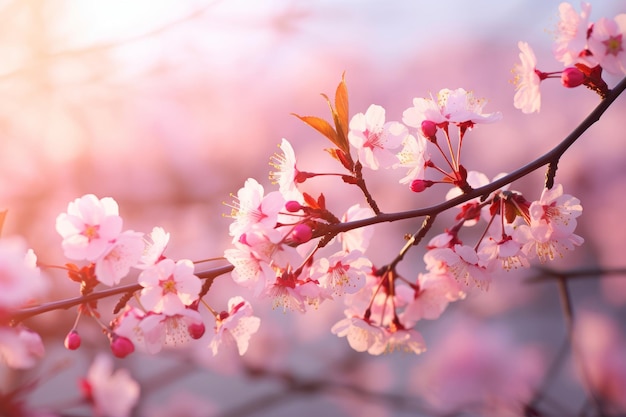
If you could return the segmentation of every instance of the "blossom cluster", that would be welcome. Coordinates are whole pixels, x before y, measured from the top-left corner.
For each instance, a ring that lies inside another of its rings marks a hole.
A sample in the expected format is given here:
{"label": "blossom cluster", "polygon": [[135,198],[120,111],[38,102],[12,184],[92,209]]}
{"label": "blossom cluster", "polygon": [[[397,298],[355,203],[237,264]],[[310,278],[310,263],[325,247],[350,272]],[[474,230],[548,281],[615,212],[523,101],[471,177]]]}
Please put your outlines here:
{"label": "blossom cluster", "polygon": [[[200,339],[205,333],[205,319],[198,309],[204,304],[215,318],[215,333],[209,344],[215,355],[224,338],[228,342],[235,341],[241,355],[245,353],[250,336],[258,329],[259,319],[254,317],[250,304],[239,296],[229,301],[229,310],[220,313],[203,303],[202,281],[195,273],[195,264],[189,259],[172,260],[164,255],[170,236],[163,228],[155,227],[149,235],[123,229],[117,203],[110,197],[101,198],[88,194],[70,203],[66,212],[57,217],[57,231],[63,237],[62,245],[65,254],[69,259],[89,262],[76,274],[77,267],[70,268],[75,272],[69,276],[80,282],[83,293],[90,290],[99,283],[106,285],[116,285],[134,269],[138,271],[135,278],[141,289],[135,295],[137,305],[126,304],[122,312],[108,325],[101,323],[103,329],[110,339],[112,352],[120,358],[133,352],[136,348],[148,353],[157,353],[166,345],[181,345],[192,339]],[[73,328],[66,340],[66,346],[71,349],[79,348],[80,340]],[[80,311],[97,319],[98,315],[93,305],[83,304]]]}
{"label": "blossom cluster", "polygon": [[[466,287],[474,286],[487,289],[494,274],[501,270],[529,266],[530,259],[537,258],[542,262],[558,257],[582,243],[582,238],[574,234],[576,219],[583,211],[578,199],[564,193],[560,184],[544,190],[539,200],[528,200],[518,192],[499,189],[487,198],[466,201],[460,208],[455,224],[430,240],[424,259],[426,271],[411,278],[402,277],[395,268],[397,262],[376,266],[367,253],[373,230],[369,227],[340,228],[348,223],[369,218],[375,221],[380,212],[361,175],[361,169],[409,169],[399,182],[420,193],[437,183],[452,185],[450,198],[490,183],[485,175],[474,171],[467,171],[461,162],[463,141],[467,133],[482,123],[491,123],[500,119],[500,113],[484,113],[485,101],[462,89],[443,89],[434,97],[413,99],[413,105],[403,112],[402,122],[386,120],[385,108],[373,104],[363,113],[356,113],[348,122],[340,119],[333,134],[324,133],[338,147],[330,152],[348,172],[344,174],[302,171],[298,166],[292,145],[284,138],[280,145],[281,153],[274,156],[270,163],[276,169],[269,175],[278,184],[278,190],[267,192],[257,180],[250,178],[238,192],[232,206],[230,232],[233,247],[226,250],[224,255],[234,267],[232,279],[257,297],[272,299],[275,307],[302,312],[330,300],[343,300],[346,316],[330,329],[341,338],[345,336],[353,349],[376,355],[397,349],[419,353],[425,350],[425,342],[415,327],[420,319],[438,319],[449,303],[465,298]],[[360,186],[370,207],[354,204],[340,217],[327,209],[325,195],[314,197],[301,190],[306,181],[321,175],[338,175],[344,183]],[[475,226],[481,218],[488,225],[479,242],[469,246],[461,241],[460,231],[465,226]],[[320,126],[319,119],[302,118],[316,129]],[[341,142],[340,133],[346,125],[347,141]],[[341,96],[344,85],[342,80],[337,95]]]}
{"label": "blossom cluster", "polygon": [[514,67],[516,90],[514,101],[515,107],[526,113],[538,112],[541,106],[540,83],[547,78],[560,78],[564,87],[572,88],[583,85],[597,92],[603,98],[608,91],[608,86],[602,78],[602,70],[611,74],[626,75],[626,51],[623,46],[626,35],[626,14],[622,13],[612,18],[601,18],[594,22],[590,21],[591,3],[582,2],[579,14],[569,2],[559,4],[559,21],[557,25],[553,47],[554,57],[566,67],[563,71],[545,72],[537,69],[537,59],[531,47],[525,42],[520,41],[518,45],[520,50],[520,63]]}

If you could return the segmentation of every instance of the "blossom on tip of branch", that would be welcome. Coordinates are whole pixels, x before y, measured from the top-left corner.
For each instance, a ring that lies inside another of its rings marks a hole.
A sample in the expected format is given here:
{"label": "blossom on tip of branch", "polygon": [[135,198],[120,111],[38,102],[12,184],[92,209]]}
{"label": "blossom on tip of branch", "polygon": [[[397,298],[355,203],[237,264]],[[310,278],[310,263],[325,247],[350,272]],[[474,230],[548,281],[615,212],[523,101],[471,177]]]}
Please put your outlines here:
{"label": "blossom on tip of branch", "polygon": [[385,109],[380,106],[372,104],[365,113],[358,113],[352,117],[349,126],[350,130],[348,136],[351,145],[357,149],[360,162],[365,166],[373,170],[390,167],[397,162],[394,151],[400,148],[408,133],[406,126],[396,122],[385,122]]}

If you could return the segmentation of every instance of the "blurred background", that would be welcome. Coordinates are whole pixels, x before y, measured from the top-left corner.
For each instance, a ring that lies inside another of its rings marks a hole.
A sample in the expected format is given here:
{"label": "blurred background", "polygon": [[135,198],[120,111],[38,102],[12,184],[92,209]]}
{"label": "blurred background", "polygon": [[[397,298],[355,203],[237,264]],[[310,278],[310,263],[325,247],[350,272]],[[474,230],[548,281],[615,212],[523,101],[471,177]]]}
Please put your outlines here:
{"label": "blurred background", "polygon": [[[24,235],[43,263],[65,264],[54,222],[72,200],[87,193],[116,198],[126,229],[147,232],[159,225],[171,233],[168,256],[196,260],[220,256],[230,243],[226,203],[250,176],[270,189],[268,160],[284,136],[294,145],[301,170],[321,172],[341,169],[323,150],[328,142],[290,114],[330,116],[320,93],[332,95],[345,70],[352,115],[374,103],[386,107],[388,120],[399,120],[414,98],[461,87],[487,99],[486,112],[502,111],[502,122],[478,127],[468,135],[464,150],[465,166],[490,176],[514,170],[546,152],[568,134],[600,102],[598,97],[583,87],[566,91],[557,81],[542,84],[542,112],[525,116],[513,107],[512,67],[518,60],[518,40],[528,41],[537,53],[539,70],[562,70],[551,54],[559,1],[461,1],[434,2],[354,0],[178,1],[156,0],[9,0],[0,2],[0,207],[10,210],[2,235]],[[375,358],[349,351],[346,341],[330,335],[330,326],[343,317],[340,306],[329,305],[305,316],[271,310],[270,302],[254,304],[263,322],[244,361],[214,360],[201,342],[195,348],[174,350],[154,358],[136,355],[115,364],[128,369],[142,384],[143,397],[135,415],[241,416],[334,415],[437,415],[461,409],[469,415],[517,415],[539,386],[566,333],[555,284],[528,284],[524,280],[538,271],[504,273],[489,289],[452,306],[441,319],[421,326],[430,350],[422,355],[393,354]],[[624,267],[626,185],[624,115],[626,100],[621,97],[560,161],[557,181],[584,203],[577,233],[585,238],[586,244],[550,268]],[[85,319],[79,328],[87,345],[77,352],[64,351],[61,341],[75,320],[75,311],[58,311],[28,322],[45,337],[48,354],[42,366],[22,375],[0,368],[4,388],[48,374],[27,399],[34,408],[60,409],[80,397],[75,379],[83,376],[96,351],[108,349],[105,338]],[[622,276],[574,281],[571,288],[577,314],[589,321],[588,332],[606,329],[607,345],[623,349],[626,282]],[[446,192],[442,189],[415,195],[396,181],[405,173],[364,172],[382,211],[390,212],[436,204]],[[419,219],[378,227],[371,257],[375,264],[385,264],[403,245],[402,236],[419,228]],[[574,367],[566,364],[545,392],[572,414],[585,403]],[[338,216],[360,198],[342,183],[321,180],[305,184],[305,190],[323,191]],[[55,285],[49,300],[77,296],[79,290],[62,273],[48,272]],[[592,20],[626,12],[626,1],[592,1]],[[236,292],[226,276],[217,280],[209,296],[217,309],[225,308],[227,296]],[[543,170],[513,185],[530,199],[541,196]],[[409,277],[423,270],[419,249],[400,268]],[[66,415],[88,415],[88,408],[76,406]],[[187,412],[167,410],[172,404],[191,405]],[[431,234],[446,227],[444,215]],[[48,375],[57,364],[65,364],[63,371]],[[300,388],[293,380],[311,383]],[[619,80],[608,76],[609,87]]]}

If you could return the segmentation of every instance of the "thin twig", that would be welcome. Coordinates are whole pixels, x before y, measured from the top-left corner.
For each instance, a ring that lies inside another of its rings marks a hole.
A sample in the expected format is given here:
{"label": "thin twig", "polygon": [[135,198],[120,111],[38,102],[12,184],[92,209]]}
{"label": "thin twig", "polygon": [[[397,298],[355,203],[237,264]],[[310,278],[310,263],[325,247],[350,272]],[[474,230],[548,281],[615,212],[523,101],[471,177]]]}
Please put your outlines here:
{"label": "thin twig", "polygon": [[575,363],[576,363],[581,373],[581,377],[589,402],[594,405],[600,416],[603,415],[601,402],[597,397],[594,392],[587,369],[582,359],[581,353],[577,347],[574,334],[574,314],[571,300],[571,296],[569,292],[567,279],[563,276],[557,281],[568,337]]}

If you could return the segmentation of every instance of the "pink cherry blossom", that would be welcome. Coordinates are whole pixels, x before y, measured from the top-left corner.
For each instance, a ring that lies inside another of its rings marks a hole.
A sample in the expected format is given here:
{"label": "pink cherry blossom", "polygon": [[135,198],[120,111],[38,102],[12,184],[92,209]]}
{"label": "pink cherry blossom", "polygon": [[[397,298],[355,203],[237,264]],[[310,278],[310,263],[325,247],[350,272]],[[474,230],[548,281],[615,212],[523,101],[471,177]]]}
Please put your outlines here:
{"label": "pink cherry blossom", "polygon": [[[342,244],[342,248],[344,252],[359,251],[364,254],[368,247],[374,232],[374,226],[363,227],[358,228],[339,234],[339,239]],[[363,207],[357,203],[349,208],[344,214],[341,219],[342,222],[348,222],[373,217],[374,214],[371,208],[367,207]]]}
{"label": "pink cherry blossom", "polygon": [[24,369],[31,368],[36,365],[38,360],[44,356],[45,352],[44,346],[41,337],[35,332],[21,325],[16,327],[12,327],[0,326],[0,362],[4,362],[8,367],[16,369]]}
{"label": "pink cherry blossom", "polygon": [[407,109],[403,113],[403,117],[402,121],[408,126],[416,128],[424,136],[422,126],[425,121],[431,122],[432,124],[437,125],[448,122],[448,120],[442,112],[437,100],[431,97],[429,98],[413,98],[413,106]]}
{"label": "pink cherry blossom", "polygon": [[571,66],[577,63],[583,63],[591,67],[596,65],[589,61],[589,58],[583,59],[584,54],[587,44],[587,34],[589,27],[589,18],[591,11],[591,6],[589,3],[581,2],[581,14],[577,13],[573,6],[568,3],[564,2],[559,5],[559,21],[557,25],[556,35],[553,50],[556,59],[564,64],[564,66]]}
{"label": "pink cherry blossom", "polygon": [[537,256],[543,262],[560,257],[565,250],[573,250],[575,246],[580,246],[583,242],[583,238],[573,233],[577,224],[576,218],[582,214],[582,207],[579,200],[571,195],[563,194],[563,189],[560,184],[556,184],[550,189],[544,189],[540,200],[531,203],[529,210],[529,224],[524,224],[518,227],[521,238],[525,243],[522,250],[531,258]]}
{"label": "pink cherry blossom", "polygon": [[519,231],[526,243],[524,245],[522,249],[529,259],[536,257],[543,263],[549,260],[553,260],[558,257],[562,257],[564,251],[574,250],[575,246],[580,246],[584,242],[583,238],[573,233],[566,236],[557,236],[550,233],[545,233],[550,229],[542,226],[536,227],[525,225],[520,225]]}
{"label": "pink cherry blossom", "polygon": [[228,305],[228,312],[221,313],[216,319],[215,333],[209,345],[209,347],[215,356],[220,349],[237,349],[239,355],[244,355],[249,347],[249,341],[252,335],[257,332],[260,326],[260,319],[253,315],[253,309],[249,302],[239,296],[229,298]]}
{"label": "pink cherry blossom", "polygon": [[438,248],[434,248],[428,251],[424,256],[424,261],[429,272],[437,274],[449,274],[459,281],[467,285],[473,284],[480,288],[487,290],[491,281],[491,277],[485,266],[485,261],[481,259],[474,249],[465,245],[456,244],[452,247]]}
{"label": "pink cherry blossom", "polygon": [[155,313],[162,313],[166,315],[174,315],[181,314],[185,308],[197,299],[202,284],[200,279],[194,273],[194,264],[189,260],[180,260],[175,263],[173,260],[167,258],[162,260],[155,265],[142,271],[138,278],[138,283],[144,287],[141,292],[140,300],[144,308]]}
{"label": "pink cherry blossom", "polygon": [[28,304],[41,298],[48,292],[50,285],[46,278],[42,275],[39,269],[36,265],[36,257],[33,251],[27,248],[25,241],[19,237],[13,237],[0,239],[0,282],[0,310],[10,310],[26,306]]}
{"label": "pink cherry blossom", "polygon": [[99,354],[94,360],[89,370],[86,378],[82,382],[82,387],[87,400],[92,404],[95,417],[130,417],[132,410],[138,401],[140,393],[140,386],[131,376],[129,372],[125,369],[119,369],[113,373],[113,362],[110,356]]}
{"label": "pink cherry blossom", "polygon": [[298,276],[293,272],[291,266],[279,272],[274,283],[267,291],[267,295],[273,299],[273,308],[282,308],[285,313],[288,310],[302,312],[303,314],[306,310],[306,298],[304,294],[302,294],[299,287],[304,282],[299,282]]}
{"label": "pink cherry blossom", "polygon": [[385,122],[385,109],[377,105],[371,105],[368,109],[365,114],[361,113],[354,115],[350,121],[348,137],[350,144],[356,148],[358,152],[359,160],[364,166],[374,170],[390,167],[396,163],[395,151],[401,147],[403,141],[408,134],[407,128],[399,122]]}
{"label": "pink cherry blossom", "polygon": [[125,231],[110,242],[108,248],[104,254],[95,261],[95,273],[99,282],[109,286],[116,285],[129,273],[131,267],[136,267],[144,252],[145,244],[142,233],[130,231]]}
{"label": "pink cherry blossom", "polygon": [[69,203],[67,212],[59,215],[56,220],[56,229],[63,239],[62,245],[65,255],[68,259],[95,261],[106,251],[110,242],[119,236],[122,231],[122,220],[119,215],[117,202],[109,197],[98,199],[94,194],[88,194]]}
{"label": "pink cherry blossom", "polygon": [[170,234],[160,227],[154,227],[151,233],[144,236],[145,248],[140,260],[136,268],[143,269],[154,265],[164,257],[163,254],[169,242]]}
{"label": "pink cherry blossom", "polygon": [[450,122],[459,124],[468,122],[475,123],[492,123],[499,120],[503,117],[500,112],[488,113],[483,113],[483,109],[487,102],[485,99],[475,97],[473,92],[469,92],[462,88],[453,90],[445,89],[440,90],[438,94],[438,104],[443,115]]}
{"label": "pink cherry blossom", "polygon": [[338,252],[327,258],[322,258],[318,259],[312,268],[311,278],[319,281],[320,285],[331,290],[334,295],[339,296],[347,293],[350,294],[354,293],[361,289],[365,285],[366,275],[372,271],[372,263],[360,251],[356,250],[347,253],[343,251]]}
{"label": "pink cherry blossom", "polygon": [[261,259],[250,246],[236,242],[235,241],[234,248],[225,249],[224,256],[234,267],[231,276],[234,282],[243,287],[253,290],[255,296],[259,296],[268,286],[273,285],[276,278],[276,273],[268,261]]}
{"label": "pink cherry blossom", "polygon": [[508,271],[512,269],[522,268],[526,268],[530,267],[530,263],[527,254],[522,250],[525,244],[525,240],[517,229],[514,230],[511,226],[506,228],[511,234],[507,234],[499,239],[490,236],[485,239],[480,246],[479,253],[483,254],[489,263],[496,263],[497,268],[502,268]]}
{"label": "pink cherry blossom", "polygon": [[[411,297],[406,300],[407,305],[400,316],[400,320],[406,327],[411,327],[421,319],[427,319],[431,320],[436,319],[444,312],[449,303],[465,298],[466,295],[459,284],[454,278],[447,274],[441,274],[427,273],[418,275],[417,287],[406,293]],[[402,296],[406,292],[398,292]]]}
{"label": "pink cherry blossom", "polygon": [[540,112],[541,101],[540,88],[541,78],[536,69],[537,61],[534,53],[528,43],[519,41],[518,45],[521,52],[519,56],[521,63],[515,65],[513,71],[515,78],[514,82],[516,87],[516,92],[514,98],[514,106],[519,109],[524,113]]}
{"label": "pink cherry blossom", "polygon": [[317,280],[309,279],[299,283],[294,290],[299,294],[299,298],[303,300],[304,305],[317,309],[323,301],[332,299],[332,293],[330,289],[321,285]]}
{"label": "pink cherry blossom", "polygon": [[271,165],[277,170],[270,173],[270,179],[279,185],[279,192],[287,199],[297,199],[301,196],[296,184],[303,181],[302,176],[296,166],[296,158],[294,150],[289,141],[283,138],[280,147],[282,154],[275,154],[271,159],[270,165]]}
{"label": "pink cherry blossom", "polygon": [[341,320],[331,327],[331,332],[339,337],[346,337],[351,348],[358,352],[367,352],[374,355],[379,355],[384,353],[386,345],[385,337],[385,333],[381,327],[377,326],[358,316],[354,316],[352,311],[348,310],[346,314],[347,317]]}
{"label": "pink cherry blossom", "polygon": [[375,355],[383,353],[390,353],[396,351],[403,351],[409,353],[420,354],[426,351],[426,344],[421,334],[413,329],[395,329],[392,331],[384,328],[384,336],[383,343],[376,345],[380,352],[374,349],[371,349],[367,352]]}
{"label": "pink cherry blossom", "polygon": [[191,339],[195,339],[190,332],[190,327],[195,326],[204,326],[202,317],[199,312],[191,308],[182,309],[178,314],[168,315],[153,313],[148,313],[136,324],[142,336],[144,344],[139,346],[147,352],[151,354],[158,353],[166,344],[170,347],[181,347],[188,343]]}
{"label": "pink cherry blossom", "polygon": [[462,88],[453,90],[447,89],[443,89],[439,91],[436,98],[414,98],[412,107],[404,111],[403,116],[403,122],[407,125],[418,129],[422,133],[423,123],[426,121],[439,125],[447,123],[464,124],[469,123],[491,123],[500,120],[502,116],[500,112],[490,113],[483,113],[483,109],[486,104],[486,100],[476,98],[472,92],[469,92]]}
{"label": "pink cherry blossom", "polygon": [[397,155],[400,162],[395,167],[402,167],[410,169],[403,178],[398,181],[402,184],[408,184],[417,179],[424,179],[425,164],[430,158],[430,154],[427,152],[426,147],[427,141],[421,134],[416,138],[414,135],[408,135],[403,143],[403,148]]}
{"label": "pink cherry blossom", "polygon": [[238,192],[236,199],[232,206],[231,216],[234,220],[230,227],[230,233],[236,241],[240,236],[248,231],[255,225],[264,228],[274,228],[277,221],[278,214],[284,207],[285,203],[285,199],[280,192],[276,191],[265,194],[264,187],[253,178],[249,178]]}
{"label": "pink cherry blossom", "polygon": [[594,24],[592,33],[588,41],[589,49],[602,68],[608,72],[614,74],[626,74],[626,36],[626,14],[619,14],[613,19],[601,18]]}
{"label": "pink cherry blossom", "polygon": [[579,199],[567,194],[563,194],[563,188],[561,184],[556,184],[550,189],[545,188],[542,193],[540,200],[530,204],[529,212],[534,236],[557,237],[566,237],[572,235],[577,225],[576,218],[582,214],[582,207]]}

